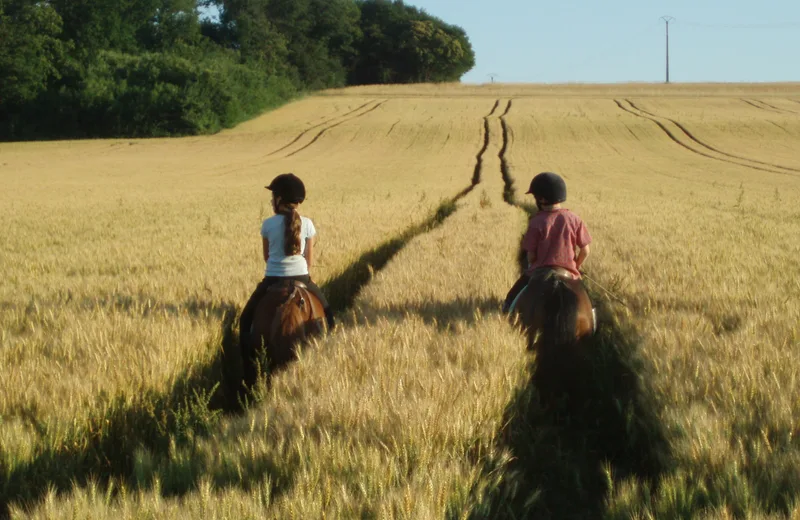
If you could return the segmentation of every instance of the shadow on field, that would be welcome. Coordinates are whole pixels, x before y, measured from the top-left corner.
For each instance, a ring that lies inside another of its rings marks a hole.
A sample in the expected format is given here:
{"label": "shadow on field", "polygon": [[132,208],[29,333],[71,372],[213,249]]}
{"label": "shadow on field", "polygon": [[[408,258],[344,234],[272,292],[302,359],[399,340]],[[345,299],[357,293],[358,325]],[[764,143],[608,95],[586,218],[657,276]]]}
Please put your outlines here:
{"label": "shadow on field", "polygon": [[[632,328],[620,323],[613,315],[605,300],[592,293],[591,298],[597,308],[599,326],[596,335],[586,342],[587,359],[581,365],[573,360],[561,360],[568,372],[564,378],[547,377],[547,382],[535,380],[536,360],[531,360],[528,385],[517,393],[505,412],[504,427],[500,433],[501,445],[511,456],[510,462],[488,461],[484,472],[490,479],[489,488],[482,492],[475,490],[476,502],[470,518],[540,518],[544,519],[597,518],[603,516],[604,504],[612,484],[633,475],[655,487],[659,477],[667,471],[671,459],[669,445],[649,393],[642,384],[646,371],[638,357],[640,342]],[[539,388],[554,381],[563,386],[551,389],[562,398],[555,403],[543,403]],[[521,250],[518,259],[522,271],[527,264],[525,252]]]}
{"label": "shadow on field", "polygon": [[[141,295],[135,296],[116,295],[77,302],[80,307],[89,310],[97,308],[146,314],[162,313],[219,319],[221,329],[213,340],[215,353],[206,363],[192,368],[179,376],[169,393],[151,391],[135,398],[118,397],[85,423],[60,432],[45,423],[34,425],[41,433],[35,453],[28,462],[11,466],[14,455],[0,452],[0,519],[9,518],[11,504],[25,508],[35,507],[51,489],[60,494],[96,481],[103,488],[113,481],[122,482],[134,489],[151,489],[157,476],[162,496],[182,495],[193,490],[201,476],[209,478],[216,487],[238,486],[246,488],[250,483],[261,482],[269,475],[272,498],[276,497],[290,487],[293,477],[290,469],[271,460],[252,460],[245,467],[227,468],[210,475],[204,460],[191,451],[195,440],[209,434],[224,413],[240,413],[245,409],[249,396],[242,387],[242,366],[238,343],[237,322],[239,310],[232,302],[210,302],[195,297],[180,305],[162,303]],[[439,226],[458,209],[456,203],[471,192],[478,183],[474,183],[452,198],[442,202],[429,218],[366,253],[322,287],[334,312],[343,312],[351,306],[363,286],[414,238]],[[174,453],[188,450],[189,455],[173,461]],[[61,304],[71,302],[71,295],[65,295]]]}
{"label": "shadow on field", "polygon": [[[230,354],[232,347],[238,348],[235,326],[237,308],[230,302],[214,303],[194,299],[174,310],[197,316],[211,316],[220,319],[220,331],[212,340],[215,355],[204,364],[196,366],[180,375],[168,393],[150,391],[134,398],[118,397],[84,423],[59,431],[47,424],[37,425],[42,435],[29,462],[9,466],[14,454],[0,453],[3,477],[0,481],[0,518],[9,518],[11,502],[23,508],[36,506],[49,490],[65,492],[94,480],[104,487],[114,480],[139,489],[150,489],[157,475],[163,496],[181,495],[195,488],[197,476],[207,474],[201,461],[188,460],[177,463],[169,459],[177,450],[190,449],[196,438],[206,436],[217,424],[222,413],[240,411],[242,406],[237,396],[237,388],[226,383],[237,378],[226,366],[225,356]],[[266,460],[252,462],[245,476],[238,473],[211,475],[212,481],[220,487],[248,480],[261,481],[266,473],[270,475],[274,493],[279,493],[291,482],[291,476],[278,470],[278,464]],[[130,304],[137,307],[136,301],[121,299],[120,305]],[[153,308],[169,308],[174,306],[151,303]]]}
{"label": "shadow on field", "polygon": [[379,271],[413,239],[422,234],[429,232],[443,224],[445,220],[457,210],[457,202],[471,192],[475,188],[474,183],[451,199],[442,202],[429,218],[419,224],[413,225],[397,236],[389,239],[371,250],[361,255],[358,259],[336,276],[332,278],[321,287],[326,296],[333,311],[337,313],[344,311],[352,306],[361,289],[370,282],[375,272]]}
{"label": "shadow on field", "polygon": [[[587,378],[580,393],[564,394],[565,398],[554,406],[543,406],[533,376],[525,388],[519,391],[506,410],[504,428],[500,433],[502,447],[510,452],[511,462],[490,461],[485,469],[486,475],[498,475],[473,510],[470,518],[600,518],[612,483],[631,476],[654,484],[667,469],[670,457],[666,436],[642,385],[643,369],[637,361],[638,340],[614,325],[609,310],[601,304],[597,311],[601,324],[590,346]],[[529,373],[535,374],[533,359]]]}
{"label": "shadow on field", "polygon": [[399,304],[394,304],[384,307],[376,307],[368,306],[358,307],[361,314],[348,316],[354,326],[374,321],[379,318],[385,318],[395,321],[401,321],[410,315],[415,315],[421,318],[427,325],[435,325],[439,331],[446,331],[458,324],[471,325],[475,324],[479,316],[499,313],[503,303],[499,298],[491,297],[487,298],[459,298],[445,302],[440,301],[410,302]]}

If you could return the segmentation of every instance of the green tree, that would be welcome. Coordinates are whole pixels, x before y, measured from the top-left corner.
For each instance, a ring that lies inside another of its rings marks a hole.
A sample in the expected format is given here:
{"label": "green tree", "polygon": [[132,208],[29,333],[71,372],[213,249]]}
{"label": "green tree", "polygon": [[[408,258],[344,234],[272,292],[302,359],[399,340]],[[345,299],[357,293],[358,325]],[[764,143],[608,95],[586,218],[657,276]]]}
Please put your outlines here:
{"label": "green tree", "polygon": [[[367,83],[397,83],[456,80],[474,65],[474,54],[464,31],[396,0],[0,0],[0,137],[9,138],[139,136],[208,133],[233,124],[290,98],[298,91]],[[216,6],[221,12],[220,21],[199,20],[198,6]]]}
{"label": "green tree", "polygon": [[207,23],[202,31],[220,45],[237,51],[240,55],[242,62],[250,62],[272,75],[288,75],[288,50],[286,37],[280,33],[269,19],[266,8],[267,0],[209,0],[206,5],[215,5],[220,11],[220,23]]}
{"label": "green tree", "polygon": [[405,83],[425,81],[456,81],[474,66],[474,54],[470,43],[465,33],[461,28],[449,25],[419,9],[406,5],[400,0],[361,0],[359,4],[361,11],[360,27],[363,35],[354,60],[349,69],[349,84],[395,83]]}
{"label": "green tree", "polygon": [[146,38],[151,31],[151,25],[163,0],[49,0],[49,4],[53,6],[64,21],[64,38],[73,41],[77,55],[82,61],[88,56],[101,50],[115,50],[134,53],[140,49],[142,37]]}
{"label": "green tree", "polygon": [[195,46],[200,42],[201,35],[196,0],[161,0],[150,21],[143,26],[139,31],[138,39],[141,47],[150,50],[173,51],[177,49]]}
{"label": "green tree", "polygon": [[[351,62],[360,33],[358,23],[360,12],[357,4],[352,0],[221,0],[215,4],[222,12],[220,27],[206,27],[204,31],[219,40],[227,38],[234,48],[240,49],[246,59],[256,58],[267,66],[267,70],[288,75],[301,88],[314,89],[346,85],[347,64]],[[276,67],[275,63],[283,63],[283,67]]]}
{"label": "green tree", "polygon": [[415,59],[416,81],[446,81],[459,78],[474,66],[474,57],[469,46],[465,44],[465,35],[459,33],[451,28],[438,24],[431,20],[411,20],[410,25],[410,39],[406,42],[411,54]]}
{"label": "green tree", "polygon": [[62,22],[57,12],[47,3],[33,0],[0,0],[0,112],[11,110],[14,106],[32,101],[47,88],[48,81],[59,76],[58,67],[66,46],[59,38],[62,28]]}

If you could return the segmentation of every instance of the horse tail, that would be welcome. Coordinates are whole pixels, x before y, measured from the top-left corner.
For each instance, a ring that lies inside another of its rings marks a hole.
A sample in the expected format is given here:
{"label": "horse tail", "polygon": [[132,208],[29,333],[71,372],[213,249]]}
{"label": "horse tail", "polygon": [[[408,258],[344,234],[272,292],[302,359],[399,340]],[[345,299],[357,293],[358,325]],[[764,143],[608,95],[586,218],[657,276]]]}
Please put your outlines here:
{"label": "horse tail", "polygon": [[559,346],[575,343],[579,302],[578,297],[560,277],[552,276],[546,282],[543,298],[543,308],[546,316],[552,317],[543,323],[541,340],[544,345]]}

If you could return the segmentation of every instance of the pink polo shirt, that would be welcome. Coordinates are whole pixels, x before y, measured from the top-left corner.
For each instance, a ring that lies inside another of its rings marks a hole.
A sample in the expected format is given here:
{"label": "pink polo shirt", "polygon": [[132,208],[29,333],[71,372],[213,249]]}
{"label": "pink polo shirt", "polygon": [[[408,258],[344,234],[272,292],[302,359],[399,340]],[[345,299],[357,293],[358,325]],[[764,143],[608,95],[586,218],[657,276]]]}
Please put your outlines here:
{"label": "pink polo shirt", "polygon": [[529,226],[523,240],[522,246],[524,250],[536,253],[536,260],[525,273],[530,274],[537,268],[549,266],[557,266],[569,270],[577,280],[581,278],[575,262],[575,251],[576,247],[582,248],[590,244],[592,239],[585,225],[579,217],[566,208],[552,211],[540,211],[530,219]]}

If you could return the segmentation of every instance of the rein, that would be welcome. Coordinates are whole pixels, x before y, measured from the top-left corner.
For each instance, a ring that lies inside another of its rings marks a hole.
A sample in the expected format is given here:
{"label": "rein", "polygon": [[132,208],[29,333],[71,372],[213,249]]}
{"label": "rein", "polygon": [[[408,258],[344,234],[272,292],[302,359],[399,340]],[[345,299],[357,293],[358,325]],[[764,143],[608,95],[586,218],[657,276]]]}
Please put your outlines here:
{"label": "rein", "polygon": [[630,308],[625,300],[620,297],[611,291],[607,289],[585,273],[582,272],[581,274],[583,278],[587,279],[610,296],[627,308]]}

